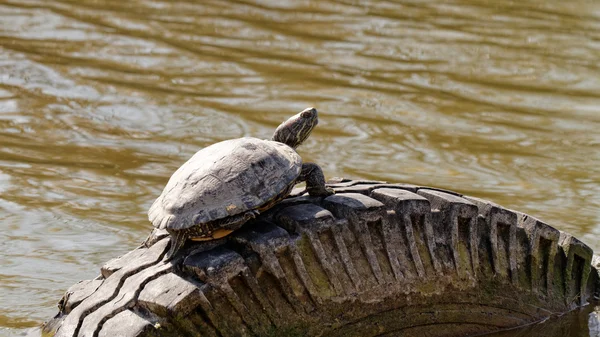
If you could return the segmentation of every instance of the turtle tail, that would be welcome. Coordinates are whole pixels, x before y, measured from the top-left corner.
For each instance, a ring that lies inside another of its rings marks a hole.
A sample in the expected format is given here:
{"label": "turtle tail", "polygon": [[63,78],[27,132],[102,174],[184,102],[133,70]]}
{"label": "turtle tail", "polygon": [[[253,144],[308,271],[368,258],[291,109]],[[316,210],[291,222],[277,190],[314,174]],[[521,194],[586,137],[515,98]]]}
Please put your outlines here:
{"label": "turtle tail", "polygon": [[170,247],[165,257],[166,260],[169,260],[182,248],[186,241],[186,238],[185,231],[181,230],[173,231],[168,230],[169,233],[171,237],[170,243]]}

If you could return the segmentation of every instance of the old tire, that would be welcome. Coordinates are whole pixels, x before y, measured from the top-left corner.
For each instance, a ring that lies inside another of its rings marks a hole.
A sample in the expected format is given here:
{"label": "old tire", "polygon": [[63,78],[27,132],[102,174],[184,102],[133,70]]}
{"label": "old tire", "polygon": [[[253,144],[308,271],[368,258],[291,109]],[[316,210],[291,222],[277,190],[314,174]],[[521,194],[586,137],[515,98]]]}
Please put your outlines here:
{"label": "old tire", "polygon": [[324,199],[305,196],[289,198],[252,223],[223,240],[202,244],[189,243],[173,261],[162,260],[170,242],[166,233],[155,230],[144,244],[131,252],[106,264],[98,278],[81,282],[69,289],[59,304],[60,313],[44,327],[58,336],[353,336],[465,336],[511,328],[542,320],[585,304],[597,289],[598,271],[591,266],[592,250],[577,239],[534,218],[489,202],[447,191],[409,185],[339,179],[330,183],[337,193]]}

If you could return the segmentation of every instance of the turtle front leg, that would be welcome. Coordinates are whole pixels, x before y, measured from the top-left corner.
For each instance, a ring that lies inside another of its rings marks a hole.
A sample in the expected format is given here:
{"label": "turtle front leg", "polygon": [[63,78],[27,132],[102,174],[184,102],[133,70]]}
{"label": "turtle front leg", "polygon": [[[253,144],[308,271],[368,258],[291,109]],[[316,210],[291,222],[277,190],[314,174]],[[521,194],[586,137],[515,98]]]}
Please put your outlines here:
{"label": "turtle front leg", "polygon": [[334,190],[330,188],[325,186],[325,178],[321,168],[317,164],[311,163],[303,163],[300,175],[295,182],[306,182],[306,189],[310,196],[328,196],[334,194]]}

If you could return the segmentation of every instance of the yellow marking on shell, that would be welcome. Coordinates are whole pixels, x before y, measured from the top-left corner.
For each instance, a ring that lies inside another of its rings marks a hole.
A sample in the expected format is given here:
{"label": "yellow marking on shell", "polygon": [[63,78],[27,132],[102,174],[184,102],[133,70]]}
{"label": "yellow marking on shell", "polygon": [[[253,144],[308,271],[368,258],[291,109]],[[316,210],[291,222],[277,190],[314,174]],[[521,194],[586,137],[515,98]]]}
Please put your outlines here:
{"label": "yellow marking on shell", "polygon": [[234,231],[227,229],[218,229],[211,233],[210,232],[210,236],[204,237],[191,237],[190,239],[193,241],[209,241],[222,238],[232,233]]}
{"label": "yellow marking on shell", "polygon": [[237,206],[233,204],[229,204],[231,205],[226,206],[226,209],[228,213],[234,213],[237,208]]}

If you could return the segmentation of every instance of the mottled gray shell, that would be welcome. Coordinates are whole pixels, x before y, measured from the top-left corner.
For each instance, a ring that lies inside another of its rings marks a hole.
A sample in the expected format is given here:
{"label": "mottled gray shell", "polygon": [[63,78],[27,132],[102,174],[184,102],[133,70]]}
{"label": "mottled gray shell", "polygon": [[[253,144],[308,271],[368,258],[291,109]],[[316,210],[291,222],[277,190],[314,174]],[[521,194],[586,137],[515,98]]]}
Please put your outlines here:
{"label": "mottled gray shell", "polygon": [[300,173],[302,164],[301,158],[291,147],[278,142],[247,137],[220,142],[200,150],[177,170],[171,177],[163,191],[150,208],[148,214],[150,220],[155,227],[178,230],[190,228],[195,225],[220,219],[257,208],[279,195],[296,180]]}

